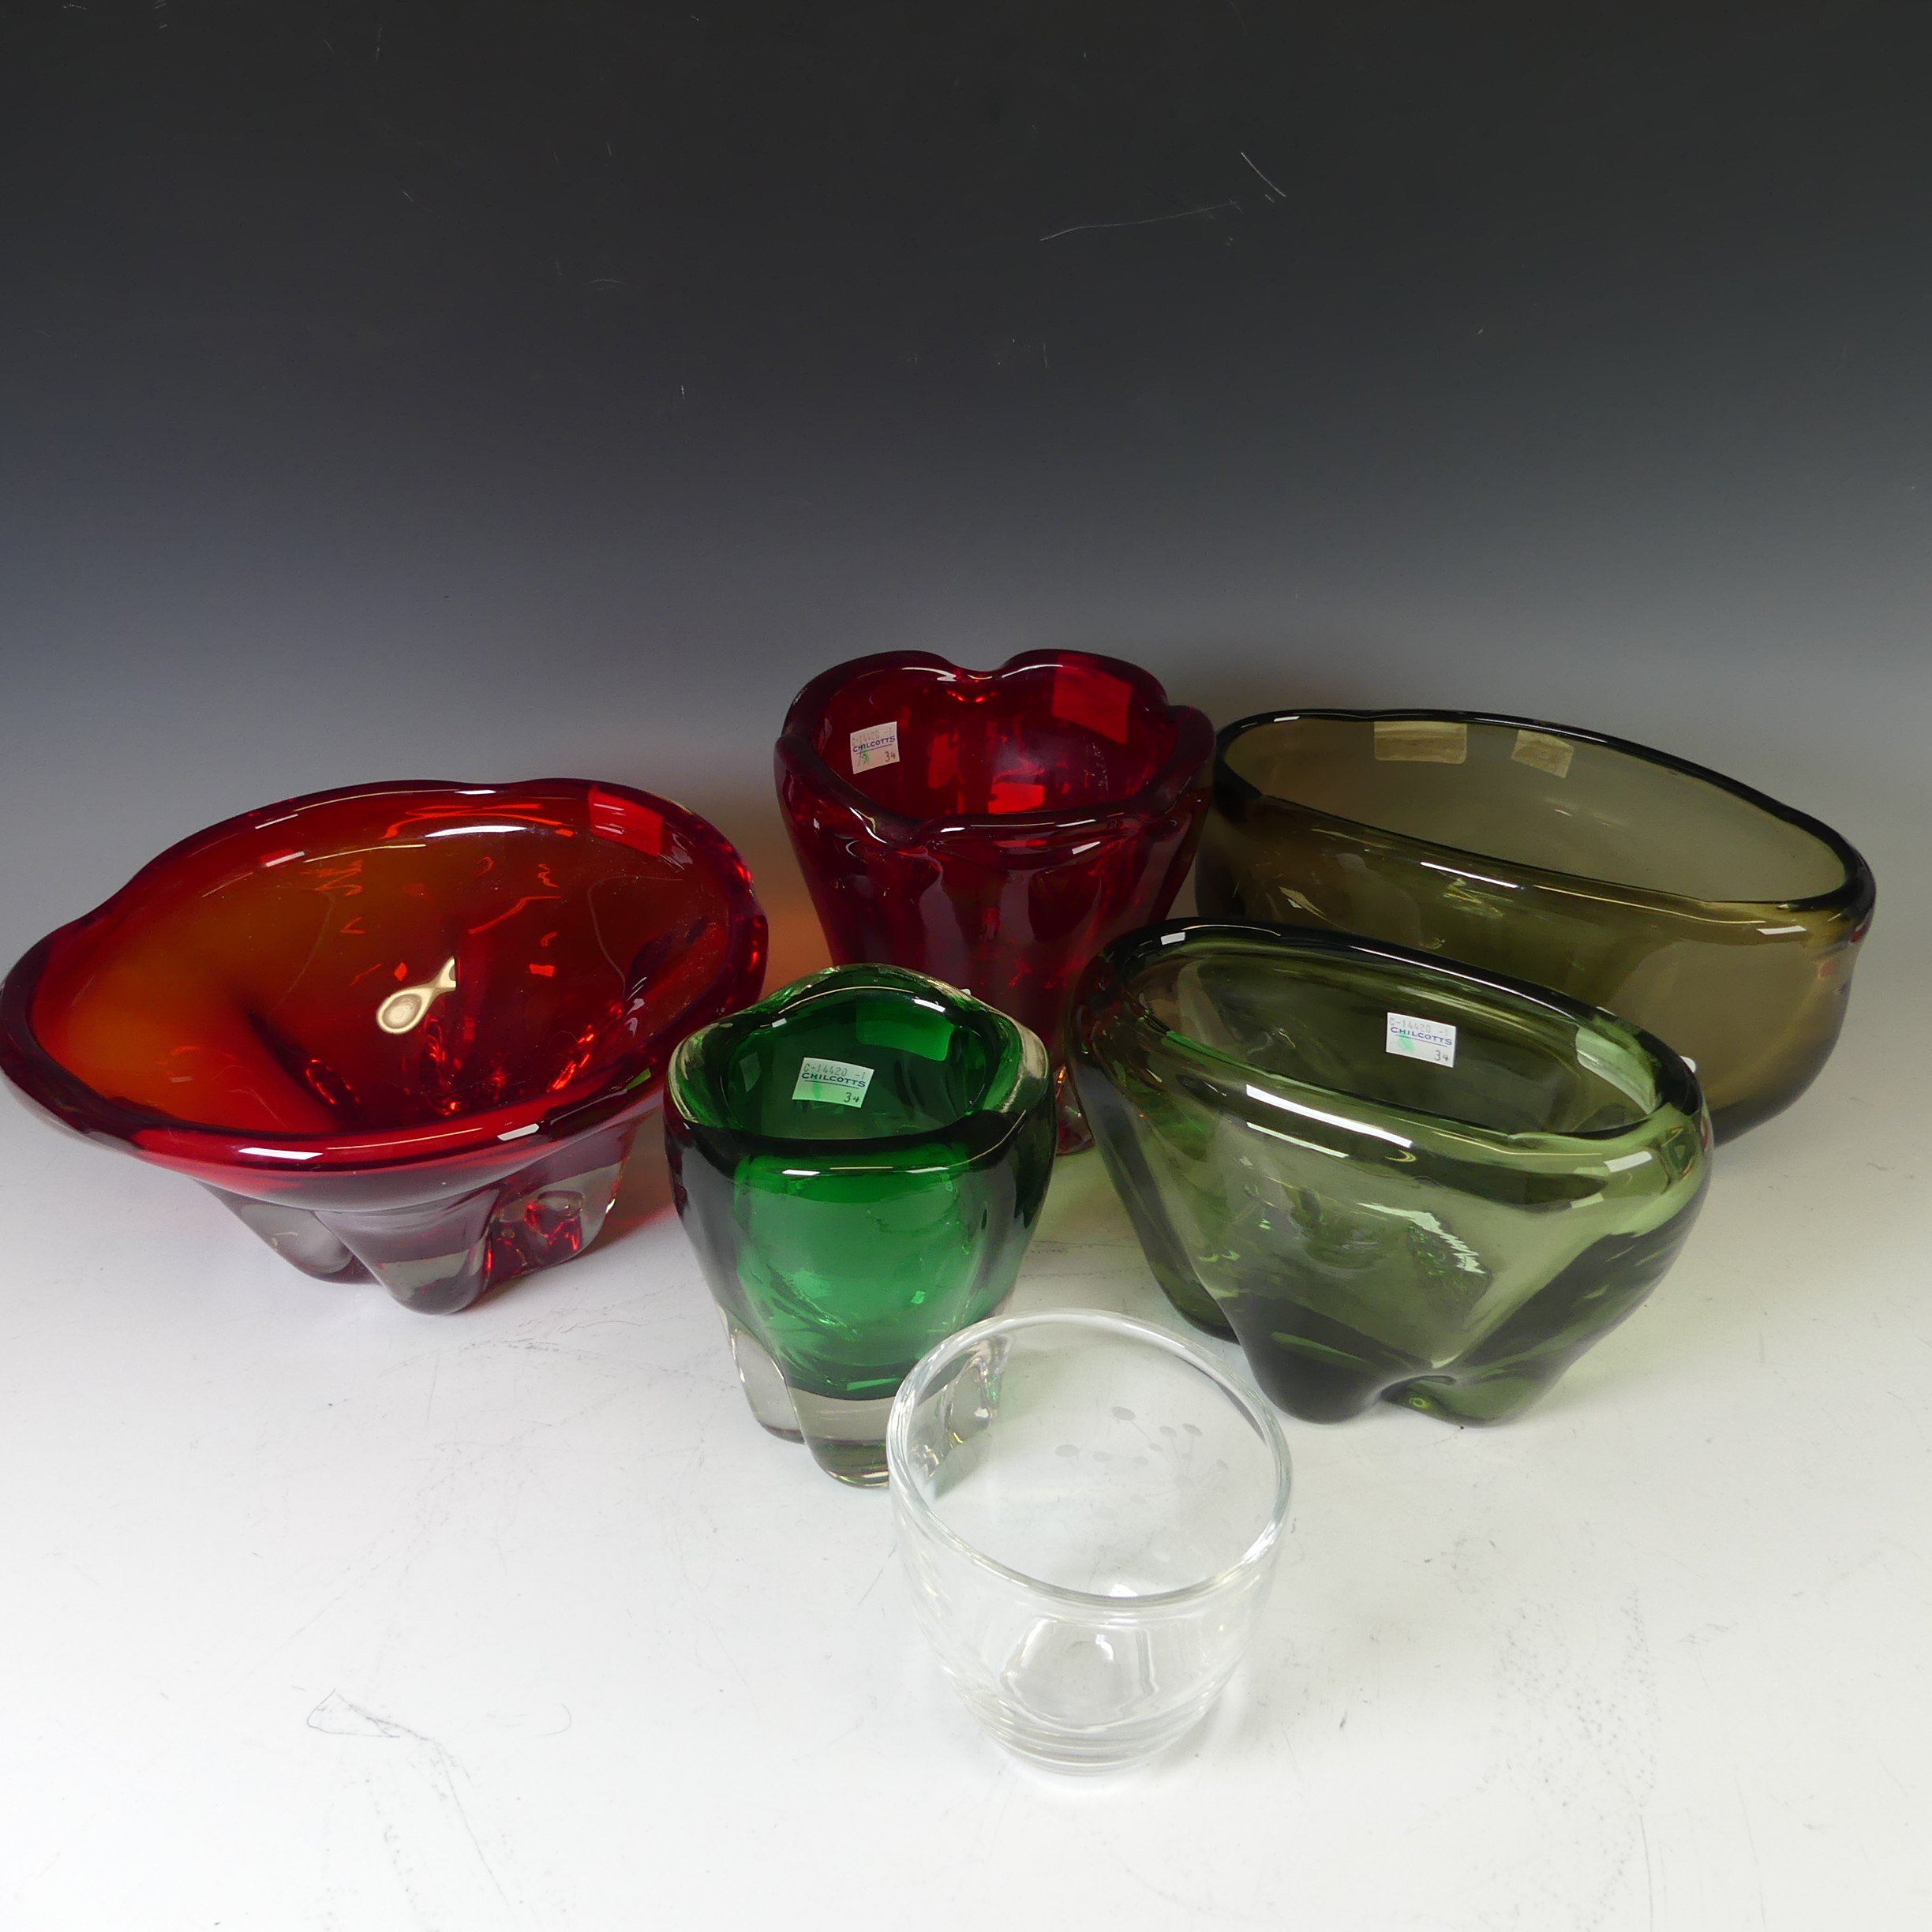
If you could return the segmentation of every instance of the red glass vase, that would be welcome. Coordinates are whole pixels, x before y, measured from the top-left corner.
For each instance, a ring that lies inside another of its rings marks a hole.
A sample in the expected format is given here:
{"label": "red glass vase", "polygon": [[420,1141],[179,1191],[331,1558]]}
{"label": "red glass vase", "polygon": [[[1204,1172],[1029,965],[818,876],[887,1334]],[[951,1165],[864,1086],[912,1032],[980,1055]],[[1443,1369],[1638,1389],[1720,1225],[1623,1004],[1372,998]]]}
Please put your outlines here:
{"label": "red glass vase", "polygon": [[505,786],[402,781],[350,788],[287,801],[212,826],[161,854],[104,904],[37,944],[0,989],[0,1070],[60,1125],[200,1181],[296,1267],[322,1279],[382,1281],[399,1302],[430,1312],[461,1309],[495,1281],[569,1258],[593,1238],[608,1208],[639,1120],[658,1105],[668,1055],[687,1033],[758,995],[766,928],[743,863],[713,827],[672,803],[621,786],[554,778]]}
{"label": "red glass vase", "polygon": [[1116,936],[1166,915],[1191,861],[1206,808],[1213,728],[1198,710],[1169,705],[1163,687],[1144,671],[1113,658],[1079,652],[1043,651],[1018,655],[992,672],[968,672],[926,652],[886,653],[843,663],[815,678],[795,698],[776,751],[777,788],[792,841],[836,961],[893,963],[959,986],[1032,1028],[1049,1045],[1061,1082],[1061,1151],[1085,1145],[1090,1139],[1065,1080],[1061,1028],[1070,994],[1088,959]]}

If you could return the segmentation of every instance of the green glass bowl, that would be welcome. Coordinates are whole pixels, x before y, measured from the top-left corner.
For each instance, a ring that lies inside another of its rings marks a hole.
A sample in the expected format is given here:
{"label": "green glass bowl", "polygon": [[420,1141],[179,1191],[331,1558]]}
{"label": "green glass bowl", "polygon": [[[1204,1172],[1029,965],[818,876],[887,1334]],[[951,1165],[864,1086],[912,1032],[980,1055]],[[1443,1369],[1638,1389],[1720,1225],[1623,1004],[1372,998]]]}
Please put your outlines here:
{"label": "green glass bowl", "polygon": [[1005,1015],[951,987],[906,968],[868,963],[813,974],[686,1039],[672,1058],[666,1084],[665,1129],[677,1208],[722,1312],[752,1412],[773,1433],[806,1442],[822,1467],[842,1480],[868,1485],[885,1481],[883,1437],[892,1397],[916,1361],[940,1340],[994,1313],[1009,1294],[1042,1204],[1054,1158],[1056,1119],[1047,1055],[1038,1036]]}
{"label": "green glass bowl", "polygon": [[1446,712],[1321,711],[1260,713],[1226,728],[1218,739],[1214,799],[1196,880],[1202,913],[1325,927],[1385,940],[1546,987],[1623,1016],[1666,1040],[1696,1068],[1720,1142],[1781,1111],[1807,1088],[1828,1058],[1841,1027],[1858,948],[1869,927],[1876,893],[1870,868],[1843,837],[1816,820],[1702,767],[1604,735],[1520,718]]}
{"label": "green glass bowl", "polygon": [[1264,1391],[1305,1420],[1340,1421],[1384,1398],[1466,1422],[1506,1420],[1546,1391],[1578,1354],[1635,1308],[1672,1262],[1701,1206],[1707,1174],[1709,1127],[1695,1076],[1670,1047],[1621,1020],[1544,990],[1387,945],[1280,926],[1196,919],[1144,928],[1105,949],[1084,975],[1072,1016],[1071,1056],[1082,1105],[1157,1279],[1176,1307],[1196,1324],[1239,1340]]}

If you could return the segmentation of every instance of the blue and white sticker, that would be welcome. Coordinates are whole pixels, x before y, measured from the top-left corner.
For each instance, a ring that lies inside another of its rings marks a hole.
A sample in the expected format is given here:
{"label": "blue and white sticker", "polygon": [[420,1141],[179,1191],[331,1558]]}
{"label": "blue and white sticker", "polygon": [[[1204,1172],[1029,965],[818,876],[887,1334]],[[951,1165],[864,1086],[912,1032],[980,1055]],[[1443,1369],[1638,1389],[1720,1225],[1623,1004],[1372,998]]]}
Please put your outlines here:
{"label": "blue and white sticker", "polygon": [[1417,1017],[1390,1012],[1386,1014],[1385,1049],[1392,1054],[1421,1060],[1441,1066],[1453,1067],[1455,1059],[1457,1027]]}

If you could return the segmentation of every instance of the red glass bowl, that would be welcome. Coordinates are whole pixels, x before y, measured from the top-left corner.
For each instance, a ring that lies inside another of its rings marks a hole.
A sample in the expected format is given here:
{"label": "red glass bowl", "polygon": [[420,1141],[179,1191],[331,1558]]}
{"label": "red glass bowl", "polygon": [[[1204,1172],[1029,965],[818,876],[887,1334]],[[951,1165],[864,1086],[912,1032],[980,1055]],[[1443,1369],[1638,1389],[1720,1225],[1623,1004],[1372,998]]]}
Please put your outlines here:
{"label": "red glass bowl", "polygon": [[638,1121],[658,1105],[668,1055],[687,1033],[758,996],[766,926],[736,852],[710,824],[669,801],[616,784],[551,778],[507,786],[398,781],[294,799],[212,826],[162,853],[104,904],[41,941],[15,967],[0,991],[0,1071],[58,1123],[200,1181],[294,1265],[322,1279],[380,1281],[406,1305],[436,1313],[464,1308],[494,1281],[571,1257],[593,1238],[610,1204]]}
{"label": "red glass bowl", "polygon": [[1079,974],[1098,949],[1126,931],[1165,916],[1191,862],[1206,807],[1213,728],[1198,710],[1170,705],[1162,686],[1139,668],[1107,657],[1065,650],[1022,653],[990,672],[968,672],[926,652],[878,653],[834,667],[807,684],[792,703],[776,754],[777,788],[793,844],[836,961],[897,964],[959,986],[1031,1028],[1047,1043],[1061,1082],[1061,1150],[1085,1145],[1090,1139],[1064,1078],[1061,1023]]}

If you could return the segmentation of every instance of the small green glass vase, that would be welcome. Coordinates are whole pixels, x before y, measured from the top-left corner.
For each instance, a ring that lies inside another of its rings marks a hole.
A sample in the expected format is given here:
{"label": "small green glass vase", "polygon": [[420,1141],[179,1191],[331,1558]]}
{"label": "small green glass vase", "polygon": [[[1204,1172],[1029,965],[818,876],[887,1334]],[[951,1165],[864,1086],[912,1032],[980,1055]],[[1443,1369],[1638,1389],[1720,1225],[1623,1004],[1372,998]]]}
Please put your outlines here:
{"label": "small green glass vase", "polygon": [[1642,1300],[1672,1264],[1700,1208],[1707,1177],[1709,1125],[1696,1076],[1668,1046],[1614,1017],[1530,985],[1391,946],[1296,927],[1200,919],[1149,927],[1109,946],[1088,968],[1073,1009],[1070,1046],[1080,1100],[1156,1278],[1178,1310],[1201,1327],[1239,1339],[1265,1392],[1304,1420],[1341,1421],[1384,1398],[1467,1423],[1500,1421],[1522,1411]]}
{"label": "small green glass vase", "polygon": [[944,1338],[995,1312],[1008,1295],[1036,1221],[1052,1167],[1056,1125],[1047,1056],[1037,1035],[993,1008],[926,975],[892,966],[860,964],[815,973],[687,1039],[673,1056],[666,1084],[665,1128],[676,1206],[724,1317],[740,1378],[755,1417],[772,1433],[806,1442],[822,1467],[842,1481],[871,1487],[886,1480],[883,1439],[893,1395],[920,1357]]}

